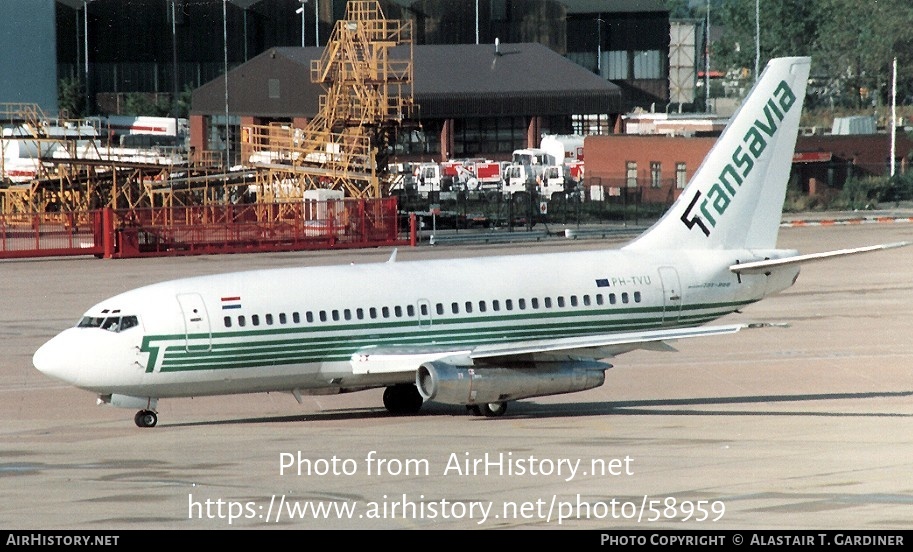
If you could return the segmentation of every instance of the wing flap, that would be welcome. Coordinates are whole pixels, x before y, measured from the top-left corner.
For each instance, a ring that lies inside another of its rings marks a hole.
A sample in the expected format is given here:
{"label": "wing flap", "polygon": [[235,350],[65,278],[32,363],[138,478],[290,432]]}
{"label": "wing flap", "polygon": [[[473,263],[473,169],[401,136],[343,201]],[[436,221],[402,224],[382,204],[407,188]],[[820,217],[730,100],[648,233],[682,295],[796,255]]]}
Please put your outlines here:
{"label": "wing flap", "polygon": [[666,341],[731,334],[756,325],[744,324],[726,325],[662,329],[562,338],[544,339],[481,345],[468,349],[456,349],[409,347],[388,347],[367,349],[353,355],[351,361],[353,374],[401,373],[415,371],[424,363],[446,359],[450,364],[470,366],[480,362],[485,364],[526,362],[532,360],[561,360],[602,359],[639,349],[658,351],[675,351]]}
{"label": "wing flap", "polygon": [[474,348],[468,356],[474,360],[490,360],[497,358],[521,357],[532,355],[563,355],[592,358],[604,358],[638,349],[667,350],[672,349],[664,342],[672,340],[730,334],[747,327],[746,323],[729,325],[663,329],[563,338],[524,341],[501,344],[483,345]]}

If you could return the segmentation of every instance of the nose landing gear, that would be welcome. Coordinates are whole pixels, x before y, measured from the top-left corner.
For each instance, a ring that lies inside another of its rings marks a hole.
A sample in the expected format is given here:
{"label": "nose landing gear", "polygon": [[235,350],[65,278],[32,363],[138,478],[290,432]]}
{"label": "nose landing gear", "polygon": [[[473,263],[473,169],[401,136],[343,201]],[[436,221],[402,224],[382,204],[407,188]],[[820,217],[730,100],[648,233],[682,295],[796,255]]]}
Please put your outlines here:
{"label": "nose landing gear", "polygon": [[140,410],[135,414],[134,420],[137,426],[143,428],[150,427],[154,427],[157,423],[157,415],[154,411],[148,410]]}

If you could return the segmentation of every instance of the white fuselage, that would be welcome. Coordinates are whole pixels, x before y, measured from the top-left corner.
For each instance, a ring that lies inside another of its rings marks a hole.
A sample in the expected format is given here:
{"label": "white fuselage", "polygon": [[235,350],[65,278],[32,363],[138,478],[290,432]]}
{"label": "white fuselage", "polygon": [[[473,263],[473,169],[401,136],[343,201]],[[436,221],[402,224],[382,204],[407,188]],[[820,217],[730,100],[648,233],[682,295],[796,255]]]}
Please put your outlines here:
{"label": "white fuselage", "polygon": [[[353,368],[353,357],[377,350],[439,349],[444,352],[484,344],[702,325],[792,285],[799,269],[791,266],[768,275],[735,275],[728,268],[735,263],[794,255],[795,251],[652,251],[607,250],[603,251],[265,270],[184,279],[147,286],[110,298],[87,311],[84,326],[67,329],[35,353],[35,364],[44,372],[95,393],[159,398],[273,391],[343,391],[413,382],[417,365],[390,366],[383,373],[361,373]],[[135,317],[136,325],[117,331],[105,328],[111,322]]]}

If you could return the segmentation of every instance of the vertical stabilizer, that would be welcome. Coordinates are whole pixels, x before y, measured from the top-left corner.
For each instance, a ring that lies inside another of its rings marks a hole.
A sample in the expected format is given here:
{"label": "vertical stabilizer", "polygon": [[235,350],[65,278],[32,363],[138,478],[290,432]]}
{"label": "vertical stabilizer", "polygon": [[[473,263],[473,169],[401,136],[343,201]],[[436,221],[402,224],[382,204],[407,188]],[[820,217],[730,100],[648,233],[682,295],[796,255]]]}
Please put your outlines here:
{"label": "vertical stabilizer", "polygon": [[630,248],[677,249],[770,249],[775,248],[795,146],[811,60],[807,56],[772,59],[682,193],[666,214],[653,226],[626,247]]}

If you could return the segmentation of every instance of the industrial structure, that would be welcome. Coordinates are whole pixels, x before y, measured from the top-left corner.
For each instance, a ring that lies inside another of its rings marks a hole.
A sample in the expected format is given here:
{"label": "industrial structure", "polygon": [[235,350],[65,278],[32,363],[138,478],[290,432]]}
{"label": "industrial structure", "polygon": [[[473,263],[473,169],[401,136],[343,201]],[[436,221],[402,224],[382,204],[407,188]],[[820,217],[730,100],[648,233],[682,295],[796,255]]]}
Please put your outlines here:
{"label": "industrial structure", "polygon": [[[410,118],[413,107],[412,27],[408,21],[386,19],[377,1],[349,1],[345,20],[338,21],[321,58],[311,62],[311,81],[325,87],[326,93],[320,96],[319,111],[302,129],[288,125],[244,125],[241,129],[241,158],[255,169],[258,198],[263,202],[303,197],[303,191],[311,189],[341,190],[349,197],[381,197],[377,156],[386,151],[397,128]],[[390,53],[397,46],[404,46],[410,54],[405,59],[396,59]]]}
{"label": "industrial structure", "polygon": [[[407,118],[412,108],[412,59],[394,59],[388,54],[392,48],[412,45],[410,24],[385,19],[377,1],[349,1],[347,18],[338,24],[322,57],[311,65],[312,79],[328,89],[320,104],[320,113],[301,129],[280,125],[251,125],[244,128],[246,166],[232,169],[220,152],[195,151],[189,156],[180,148],[139,150],[118,146],[101,121],[71,121],[46,117],[36,105],[4,104],[0,117],[8,127],[1,138],[3,179],[19,181],[3,187],[0,196],[0,253],[19,257],[44,248],[52,235],[61,239],[49,248],[57,254],[93,253],[98,255],[173,254],[389,244],[399,242],[396,200],[381,199],[376,158],[391,130]],[[338,195],[308,197],[307,190],[334,190]]]}

